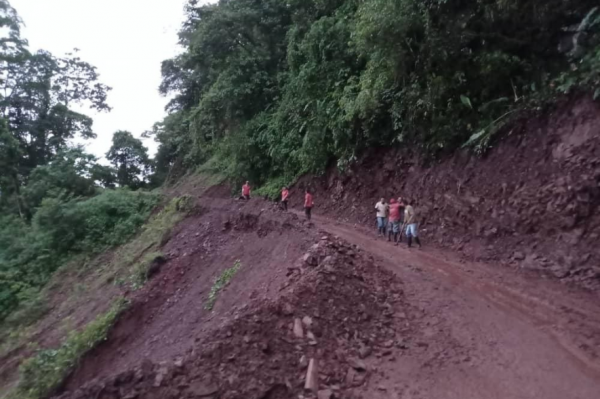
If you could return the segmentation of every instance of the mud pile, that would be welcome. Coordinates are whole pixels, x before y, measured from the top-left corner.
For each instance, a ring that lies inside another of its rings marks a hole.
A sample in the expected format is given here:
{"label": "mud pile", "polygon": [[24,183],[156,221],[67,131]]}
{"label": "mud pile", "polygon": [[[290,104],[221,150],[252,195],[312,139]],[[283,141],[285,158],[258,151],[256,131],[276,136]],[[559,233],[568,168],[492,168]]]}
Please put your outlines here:
{"label": "mud pile", "polygon": [[[233,231],[251,230],[254,235],[283,226],[300,230],[315,242],[301,255],[283,265],[284,273],[273,295],[252,294],[247,301],[239,301],[221,314],[220,321],[208,334],[200,334],[188,348],[168,361],[145,360],[116,374],[89,380],[80,386],[71,381],[69,390],[59,395],[61,399],[92,398],[200,398],[245,399],[302,397],[309,398],[353,398],[351,390],[366,383],[376,370],[362,360],[384,356],[393,356],[393,352],[402,350],[411,328],[406,319],[404,298],[400,281],[391,273],[379,267],[359,249],[331,236],[321,234],[290,214],[284,223],[252,220],[257,216],[244,214],[224,222],[222,229]],[[260,287],[257,281],[246,280],[254,288]],[[161,347],[160,340],[154,346]],[[128,350],[126,345],[119,350]]]}
{"label": "mud pile", "polygon": [[301,180],[292,196],[295,206],[300,206],[301,195],[297,190],[309,185],[313,187],[317,213],[327,214],[340,219],[368,226],[375,224],[374,204],[382,196],[388,199],[400,195],[417,200],[417,208],[423,218],[422,232],[424,241],[462,252],[467,258],[484,261],[496,261],[524,270],[534,270],[550,277],[571,281],[591,289],[600,290],[600,248],[597,244],[600,236],[600,215],[597,211],[600,204],[600,104],[588,98],[579,98],[563,103],[542,115],[516,122],[504,130],[495,146],[484,156],[480,157],[463,151],[434,165],[424,165],[423,160],[402,150],[392,149],[372,150],[366,154],[343,175],[333,168],[324,177],[306,177]]}

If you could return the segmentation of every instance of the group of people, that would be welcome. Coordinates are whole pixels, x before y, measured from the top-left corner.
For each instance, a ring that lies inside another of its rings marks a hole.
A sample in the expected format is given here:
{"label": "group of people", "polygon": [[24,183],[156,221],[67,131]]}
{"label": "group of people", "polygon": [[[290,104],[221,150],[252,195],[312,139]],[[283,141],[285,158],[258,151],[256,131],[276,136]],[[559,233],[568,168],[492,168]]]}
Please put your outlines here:
{"label": "group of people", "polygon": [[[312,213],[312,209],[314,205],[313,198],[309,188],[306,188],[305,192],[304,209],[307,220],[311,220]],[[286,212],[288,209],[289,191],[287,187],[283,187],[281,194],[281,206]]]}
{"label": "group of people", "polygon": [[401,242],[403,233],[406,233],[408,247],[412,246],[413,239],[418,246],[422,247],[418,235],[418,217],[411,200],[405,200],[401,197],[391,199],[389,205],[383,197],[375,204],[378,231],[378,235],[385,237],[387,232],[388,241],[392,242],[392,236],[396,246]]}
{"label": "group of people", "polygon": [[[311,215],[314,204],[312,195],[309,188],[306,188],[305,192],[304,209],[307,220],[311,221]],[[286,211],[288,210],[289,192],[288,187],[283,187],[281,194],[281,204],[282,208]],[[239,199],[248,200],[250,199],[251,187],[248,180],[242,187],[242,194]]]}
{"label": "group of people", "polygon": [[[406,200],[401,197],[391,199],[389,205],[383,197],[375,204],[378,231],[378,235],[385,237],[391,242],[393,236],[393,241],[397,245],[401,242],[403,233],[406,233],[408,247],[411,247],[413,240],[421,248],[421,243],[418,234],[418,228],[419,220],[412,200]],[[312,207],[314,206],[313,197],[308,187],[305,191],[304,209],[307,220],[311,220]],[[288,204],[290,193],[288,187],[283,187],[281,194],[281,206],[286,212],[288,209]],[[250,183],[247,181],[242,187],[242,194],[240,199],[249,200],[251,192]]]}

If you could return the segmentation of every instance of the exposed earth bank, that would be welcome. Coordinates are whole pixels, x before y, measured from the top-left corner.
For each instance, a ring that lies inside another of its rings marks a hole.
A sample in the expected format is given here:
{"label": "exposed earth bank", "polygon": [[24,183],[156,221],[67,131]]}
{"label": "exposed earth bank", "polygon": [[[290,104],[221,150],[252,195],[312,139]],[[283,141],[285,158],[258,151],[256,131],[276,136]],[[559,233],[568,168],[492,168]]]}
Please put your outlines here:
{"label": "exposed earth bank", "polygon": [[424,220],[422,230],[424,241],[457,251],[471,260],[500,262],[520,270],[533,270],[546,276],[572,282],[594,290],[600,289],[600,215],[597,211],[600,204],[600,103],[589,98],[579,98],[564,102],[543,114],[516,122],[498,134],[499,139],[485,155],[477,156],[468,151],[460,152],[433,165],[425,165],[422,160],[399,149],[374,149],[365,154],[343,174],[333,167],[323,177],[303,177],[292,192],[291,202],[299,207],[304,187],[310,185],[314,191],[315,211],[340,220],[371,226],[375,223],[374,203],[382,196],[389,199],[400,195],[414,199]]}

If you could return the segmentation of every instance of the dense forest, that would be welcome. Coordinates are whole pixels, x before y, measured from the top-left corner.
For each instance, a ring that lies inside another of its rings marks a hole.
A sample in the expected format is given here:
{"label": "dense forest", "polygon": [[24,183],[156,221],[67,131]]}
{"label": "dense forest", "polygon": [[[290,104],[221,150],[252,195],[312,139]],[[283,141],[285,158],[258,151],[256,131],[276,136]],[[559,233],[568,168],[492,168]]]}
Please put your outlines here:
{"label": "dense forest", "polygon": [[107,98],[110,88],[100,82],[96,69],[78,57],[76,52],[60,58],[45,51],[30,52],[27,41],[20,34],[21,20],[7,1],[0,0],[0,24],[3,34],[0,39],[0,320],[4,319],[22,303],[36,300],[38,293],[56,269],[74,256],[97,253],[110,246],[121,243],[135,233],[157,201],[155,194],[132,190],[150,186],[152,163],[141,141],[128,132],[115,132],[113,144],[106,157],[112,166],[105,165],[79,145],[73,145],[74,139],[91,139],[95,137],[92,118],[74,110],[85,106],[92,110],[109,111]]}
{"label": "dense forest", "polygon": [[365,147],[394,145],[407,147],[426,156],[438,156],[465,145],[482,151],[499,129],[521,111],[538,108],[557,95],[585,88],[600,97],[600,12],[594,0],[550,0],[541,2],[518,0],[222,0],[216,4],[200,6],[191,0],[187,8],[187,17],[179,36],[184,53],[163,63],[161,93],[174,96],[168,107],[169,115],[151,131],[161,145],[157,158],[157,173],[162,179],[203,163],[222,171],[237,182],[246,179],[275,190],[306,172],[320,172],[335,161],[341,169],[356,158]]}
{"label": "dense forest", "polygon": [[155,159],[150,159],[142,142],[127,131],[116,132],[105,164],[73,142],[95,138],[92,119],[79,110],[111,111],[107,101],[110,88],[100,81],[98,71],[74,52],[60,58],[46,51],[30,52],[26,39],[21,36],[22,22],[7,0],[0,0],[0,181],[0,320],[11,316],[20,304],[35,301],[41,288],[61,265],[77,256],[88,256],[130,239],[159,200],[157,193],[147,190],[197,168],[219,171],[235,183],[248,179],[265,194],[272,194],[304,173],[319,173],[332,164],[342,168],[355,160],[366,147],[401,146],[428,157],[442,156],[464,145],[482,152],[505,123],[526,110],[537,109],[565,92],[588,91],[596,98],[600,97],[600,10],[595,0],[550,0],[543,2],[511,0],[226,0],[210,5],[199,5],[197,0],[190,0],[179,36],[182,54],[163,62],[160,92],[170,98],[166,117],[145,134],[160,143]]}

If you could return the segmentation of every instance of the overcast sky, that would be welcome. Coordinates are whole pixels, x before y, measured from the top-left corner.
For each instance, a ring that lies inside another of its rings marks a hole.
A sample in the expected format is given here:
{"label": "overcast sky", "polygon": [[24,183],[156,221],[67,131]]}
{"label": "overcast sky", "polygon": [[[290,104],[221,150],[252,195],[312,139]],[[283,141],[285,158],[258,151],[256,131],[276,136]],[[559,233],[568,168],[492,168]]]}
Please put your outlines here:
{"label": "overcast sky", "polygon": [[[74,48],[80,49],[81,58],[97,67],[102,82],[114,88],[109,94],[108,101],[113,110],[109,113],[87,113],[94,118],[94,129],[98,136],[96,140],[87,143],[88,150],[98,156],[103,156],[109,149],[113,133],[118,130],[129,130],[137,137],[164,116],[164,106],[167,100],[159,95],[158,88],[161,80],[160,61],[172,57],[182,50],[177,44],[177,33],[184,17],[184,6],[187,0],[9,0],[25,23],[22,36],[29,40],[30,50],[45,49],[60,57]],[[154,152],[155,145],[150,139],[144,143]]]}

